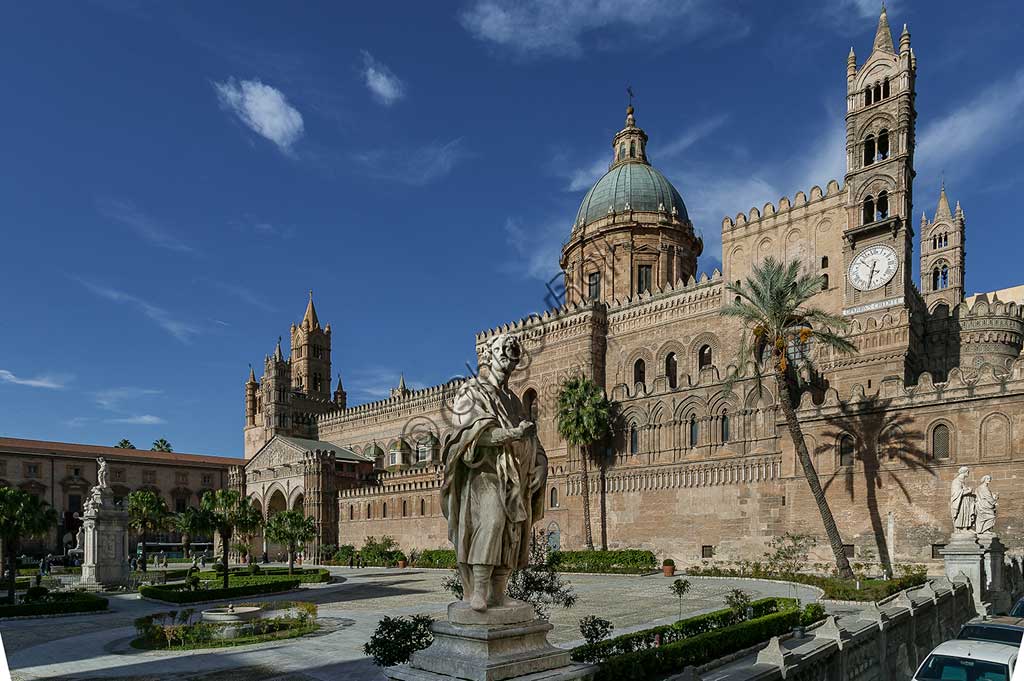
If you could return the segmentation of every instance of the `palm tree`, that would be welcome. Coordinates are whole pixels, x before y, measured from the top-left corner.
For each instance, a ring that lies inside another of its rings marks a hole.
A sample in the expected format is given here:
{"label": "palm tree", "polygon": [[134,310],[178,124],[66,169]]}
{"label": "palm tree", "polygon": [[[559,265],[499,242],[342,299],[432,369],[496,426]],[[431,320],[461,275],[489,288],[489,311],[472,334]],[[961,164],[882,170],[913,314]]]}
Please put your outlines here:
{"label": "palm tree", "polygon": [[121,439],[115,446],[116,448],[131,449],[136,449],[135,445],[131,441],[127,439]]}
{"label": "palm tree", "polygon": [[209,519],[205,517],[203,512],[194,508],[190,507],[181,512],[176,514],[171,518],[171,527],[180,534],[185,559],[190,557],[190,546],[192,541],[196,536],[205,532],[210,524]]}
{"label": "palm tree", "polygon": [[37,497],[22,490],[9,487],[0,487],[0,539],[9,568],[8,601],[13,604],[15,594],[17,570],[17,561],[16,556],[23,540],[33,537],[44,537],[51,528],[55,527],[57,522],[57,511]]}
{"label": "palm tree", "polygon": [[155,441],[154,441],[150,451],[167,452],[173,452],[173,449],[170,443],[164,438],[161,438]]}
{"label": "palm tree", "polygon": [[237,490],[221,489],[205,493],[201,501],[200,509],[208,520],[208,528],[217,532],[220,537],[224,569],[223,576],[223,587],[228,588],[229,576],[228,563],[231,539],[236,530],[242,533],[253,532],[262,522],[261,512],[254,507],[248,497],[243,497]]}
{"label": "palm tree", "polygon": [[[852,343],[832,330],[845,331],[849,323],[841,317],[808,305],[808,301],[822,289],[823,277],[801,272],[801,263],[795,259],[787,264],[768,256],[762,263],[754,266],[745,284],[730,284],[725,288],[737,298],[723,308],[722,314],[740,319],[744,329],[737,364],[742,367],[748,362],[753,361],[758,390],[762,389],[762,363],[770,359],[770,371],[774,378],[779,401],[799,460],[822,519],[825,531],[833,552],[840,577],[853,578],[853,573],[843,547],[842,539],[807,448],[803,433],[794,409],[794,396],[790,391],[797,369],[813,369],[807,348],[811,339],[837,353],[852,353],[857,350]],[[737,379],[739,371],[728,379],[729,384]]]}
{"label": "palm tree", "polygon": [[140,533],[140,541],[142,549],[140,568],[144,573],[147,568],[147,540],[150,533],[158,531],[166,527],[169,514],[167,506],[163,498],[151,490],[137,490],[129,494],[128,499],[129,524]]}
{"label": "palm tree", "polygon": [[[585,541],[588,550],[594,550],[591,523],[588,462],[597,453],[603,454],[603,448],[594,446],[604,442],[611,432],[612,406],[602,389],[593,381],[583,376],[568,378],[561,386],[558,398],[557,420],[559,433],[567,442],[580,448],[580,461]],[[602,474],[601,507],[602,550],[607,550],[607,538],[603,480],[606,456],[601,455],[598,459]]]}
{"label": "palm tree", "polygon": [[280,512],[271,516],[266,525],[265,532],[266,537],[272,541],[284,544],[288,547],[289,565],[289,574],[293,574],[294,558],[298,547],[315,538],[317,533],[314,518],[305,516],[301,511],[290,510]]}

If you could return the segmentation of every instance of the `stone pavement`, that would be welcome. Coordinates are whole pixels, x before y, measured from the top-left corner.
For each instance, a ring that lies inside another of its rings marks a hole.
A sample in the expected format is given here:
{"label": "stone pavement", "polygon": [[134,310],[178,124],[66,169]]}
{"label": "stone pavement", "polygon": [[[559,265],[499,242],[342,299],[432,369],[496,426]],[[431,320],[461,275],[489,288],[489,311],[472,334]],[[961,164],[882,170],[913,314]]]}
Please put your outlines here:
{"label": "stone pavement", "polygon": [[[175,608],[138,599],[134,594],[111,596],[112,613],[2,622],[0,626],[15,681],[42,679],[118,679],[124,681],[325,681],[380,681],[385,678],[361,650],[382,616],[421,613],[443,618],[450,596],[440,588],[447,571],[408,569],[350,569],[333,567],[337,582],[327,585],[310,585],[300,593],[244,600],[306,600],[318,603],[322,629],[318,634],[277,642],[201,651],[139,651],[128,646],[135,633],[132,621],[141,615]],[[568,647],[579,642],[578,619],[594,613],[612,621],[618,633],[675,620],[679,615],[679,601],[668,592],[672,579],[659,576],[566,575],[579,595],[575,608],[552,610],[552,642]],[[810,589],[795,594],[790,585],[736,580],[689,578],[693,586],[683,603],[684,616],[721,608],[728,590],[741,587],[757,598],[772,595],[815,599]]]}

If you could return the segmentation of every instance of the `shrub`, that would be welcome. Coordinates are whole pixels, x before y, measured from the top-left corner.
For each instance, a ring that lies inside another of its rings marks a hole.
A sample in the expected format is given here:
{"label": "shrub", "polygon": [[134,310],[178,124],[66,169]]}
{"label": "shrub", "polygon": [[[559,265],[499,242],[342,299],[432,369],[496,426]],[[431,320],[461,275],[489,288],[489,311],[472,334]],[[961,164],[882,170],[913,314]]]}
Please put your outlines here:
{"label": "shrub", "polygon": [[817,622],[825,618],[826,614],[824,607],[819,603],[814,602],[806,604],[801,614],[800,623],[803,626],[808,626]]}
{"label": "shrub", "polygon": [[81,612],[92,612],[106,610],[108,606],[108,599],[85,592],[55,592],[47,594],[44,600],[34,603],[25,603],[17,605],[0,605],[0,618],[5,617],[33,616],[57,614],[65,614]]}
{"label": "shrub", "polygon": [[653,552],[645,550],[633,549],[625,550],[595,551],[552,551],[551,556],[552,566],[560,572],[626,573],[631,574],[655,571],[657,567],[657,561]]}
{"label": "shrub", "polygon": [[752,602],[750,594],[740,589],[732,589],[725,597],[726,604],[737,616],[741,620],[747,618],[747,614]]}
{"label": "shrub", "polygon": [[300,583],[298,579],[278,579],[263,577],[250,579],[260,579],[269,581],[250,582],[243,585],[231,586],[226,589],[222,588],[187,590],[186,585],[143,586],[138,591],[142,597],[177,603],[188,603],[211,600],[218,600],[270,593],[274,593],[296,589]]}
{"label": "shrub", "polygon": [[433,549],[422,551],[413,563],[414,567],[427,568],[440,568],[455,569],[457,565],[456,553],[454,549]]}
{"label": "shrub", "polygon": [[679,604],[680,618],[682,618],[682,605],[683,597],[691,590],[691,585],[689,581],[684,579],[675,579],[670,588],[671,593],[677,597]]}
{"label": "shrub", "polygon": [[29,603],[33,603],[41,601],[46,597],[49,592],[48,588],[40,586],[34,586],[29,588],[28,588],[24,597],[24,602]]}
{"label": "shrub", "polygon": [[608,637],[615,628],[610,621],[604,619],[594,615],[590,615],[579,620],[579,629],[581,634],[588,644],[595,644]]}
{"label": "shrub", "polygon": [[769,550],[764,553],[765,562],[775,567],[778,572],[785,574],[798,574],[807,566],[810,549],[816,543],[816,538],[812,535],[786,532],[784,535],[771,538],[768,543]]}
{"label": "shrub", "polygon": [[249,568],[249,573],[252,575],[259,575],[262,571],[258,563],[252,563]]}
{"label": "shrub", "polygon": [[392,537],[385,535],[378,541],[374,536],[368,536],[360,552],[364,565],[371,566],[380,566],[387,567],[395,565],[399,559],[398,556],[402,553],[398,549],[398,545]]}
{"label": "shrub", "polygon": [[333,555],[333,560],[340,563],[347,563],[350,557],[354,556],[356,550],[353,545],[341,545]]}
{"label": "shrub", "polygon": [[365,653],[373,658],[374,663],[383,668],[407,662],[413,652],[424,649],[432,643],[433,639],[430,629],[433,619],[426,615],[419,614],[408,617],[393,617],[386,616],[379,622],[375,631],[363,648]]}

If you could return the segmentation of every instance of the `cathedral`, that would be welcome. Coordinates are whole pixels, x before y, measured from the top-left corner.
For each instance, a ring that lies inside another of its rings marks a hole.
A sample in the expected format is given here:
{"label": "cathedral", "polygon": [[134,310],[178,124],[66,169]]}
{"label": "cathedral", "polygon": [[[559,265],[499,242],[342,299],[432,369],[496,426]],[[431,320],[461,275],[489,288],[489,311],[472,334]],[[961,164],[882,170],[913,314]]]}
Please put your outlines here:
{"label": "cathedral", "polygon": [[[914,181],[916,59],[906,25],[895,41],[883,8],[870,52],[860,63],[852,48],[847,59],[846,176],[722,220],[722,272],[698,273],[697,260],[703,249],[681,194],[652,164],[658,153],[629,107],[624,125],[612,138],[609,169],[584,196],[561,253],[566,299],[557,309],[476,334],[477,355],[499,333],[515,333],[523,343],[524,359],[510,384],[533,415],[550,463],[544,528],[552,545],[580,549],[584,542],[579,452],[560,439],[554,419],[557,391],[566,377],[583,374],[603,386],[621,415],[604,476],[589,467],[595,538],[605,529],[609,548],[646,548],[683,565],[708,560],[757,559],[769,539],[791,531],[815,535],[823,558],[829,554],[822,526],[773,393],[746,379],[727,385],[741,335],[738,322],[719,313],[731,297],[726,283],[740,281],[766,256],[798,261],[825,282],[813,304],[848,319],[856,354],[834,355],[815,347],[793,348],[815,359],[797,410],[848,554],[855,560],[927,563],[938,559],[951,530],[947,493],[959,467],[968,465],[974,481],[988,473],[1001,496],[997,532],[1012,552],[1024,550],[1024,499],[1017,476],[1024,476],[1024,287],[965,296],[965,210],[941,188],[918,188],[919,204],[929,207],[915,220]],[[349,406],[340,379],[332,393],[331,326],[321,326],[311,296],[304,317],[291,328],[289,357],[278,344],[258,380],[252,370],[245,386],[245,465],[230,470],[229,484],[249,496],[266,512],[299,507],[315,519],[320,533],[310,551],[391,534],[404,550],[448,547],[439,501],[442,478],[440,443],[452,428],[452,399],[460,381],[409,391],[403,381],[381,402]],[[920,282],[913,277],[914,258],[919,258]]]}

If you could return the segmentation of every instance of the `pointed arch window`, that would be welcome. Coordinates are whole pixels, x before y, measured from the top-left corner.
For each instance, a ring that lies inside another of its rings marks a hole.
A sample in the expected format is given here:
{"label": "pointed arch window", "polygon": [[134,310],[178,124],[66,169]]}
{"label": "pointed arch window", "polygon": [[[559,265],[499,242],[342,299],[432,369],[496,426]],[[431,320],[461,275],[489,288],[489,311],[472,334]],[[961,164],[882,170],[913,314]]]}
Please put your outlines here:
{"label": "pointed arch window", "polygon": [[865,88],[864,95],[865,101],[865,105],[870,105],[873,103],[872,96],[872,91],[870,86]]}
{"label": "pointed arch window", "polygon": [[407,505],[407,501],[403,499],[402,504],[402,516],[406,518],[408,511]]}
{"label": "pointed arch window", "polygon": [[821,268],[826,270],[829,266],[829,260],[828,256],[823,256],[821,259]]}
{"label": "pointed arch window", "polygon": [[720,423],[721,427],[721,439],[722,443],[727,443],[730,439],[730,419],[727,411],[723,411],[721,417]]}
{"label": "pointed arch window", "polygon": [[855,443],[852,435],[844,435],[840,438],[839,447],[839,465],[843,467],[853,466],[855,457]]}
{"label": "pointed arch window", "polygon": [[426,506],[425,501],[422,497],[420,500],[419,509],[419,515],[421,516],[425,516],[426,514]]}
{"label": "pointed arch window", "polygon": [[888,77],[886,77],[883,82],[882,87],[882,98],[884,99],[890,97],[890,82]]}
{"label": "pointed arch window", "polygon": [[354,519],[354,507],[353,505],[349,505],[349,519],[350,521]]}
{"label": "pointed arch window", "polygon": [[382,503],[382,518],[386,518],[388,517],[388,513],[387,502]]}
{"label": "pointed arch window", "polygon": [[558,491],[556,487],[552,487],[550,491],[550,499],[549,508],[557,508],[559,505]]}
{"label": "pointed arch window", "polygon": [[886,160],[889,156],[889,135],[888,130],[884,129],[879,132],[876,147],[876,160]]}
{"label": "pointed arch window", "polygon": [[822,277],[822,289],[823,291],[828,289],[829,287],[829,275],[827,274],[823,274]]}
{"label": "pointed arch window", "polygon": [[637,454],[639,450],[639,433],[636,424],[631,424],[630,431],[629,453],[633,455]]}
{"label": "pointed arch window", "polygon": [[877,102],[882,100],[882,87],[880,83],[875,83],[873,90],[873,101]]}
{"label": "pointed arch window", "polygon": [[645,384],[645,363],[643,359],[637,359],[633,368],[633,381],[634,385],[639,384]]}
{"label": "pointed arch window", "polygon": [[700,370],[712,366],[713,362],[713,352],[710,345],[703,345],[698,352],[698,370]]}
{"label": "pointed arch window", "polygon": [[939,276],[939,288],[944,289],[949,286],[948,265],[942,265]]}
{"label": "pointed arch window", "polygon": [[935,459],[948,459],[950,456],[950,431],[948,426],[944,424],[939,424],[932,430],[932,457]]}
{"label": "pointed arch window", "polygon": [[666,356],[665,365],[665,373],[669,388],[674,390],[677,386],[677,361],[675,353],[670,353]]}
{"label": "pointed arch window", "polygon": [[367,506],[366,517],[369,519],[373,517],[372,514],[372,506],[371,504],[367,504]]}
{"label": "pointed arch window", "polygon": [[876,203],[876,219],[880,220],[885,219],[889,216],[888,193],[884,190],[879,193]]}
{"label": "pointed arch window", "polygon": [[695,415],[691,415],[689,422],[689,447],[696,447],[699,439],[699,425]]}
{"label": "pointed arch window", "polygon": [[526,412],[529,420],[536,422],[537,402],[537,392],[531,388],[524,393],[523,400],[524,411]]}
{"label": "pointed arch window", "polygon": [[875,160],[876,154],[876,142],[873,135],[869,135],[865,138],[864,145],[863,165],[867,166],[872,164]]}
{"label": "pointed arch window", "polygon": [[869,224],[874,221],[875,209],[875,204],[873,196],[869,195],[864,199],[863,206],[863,224]]}

